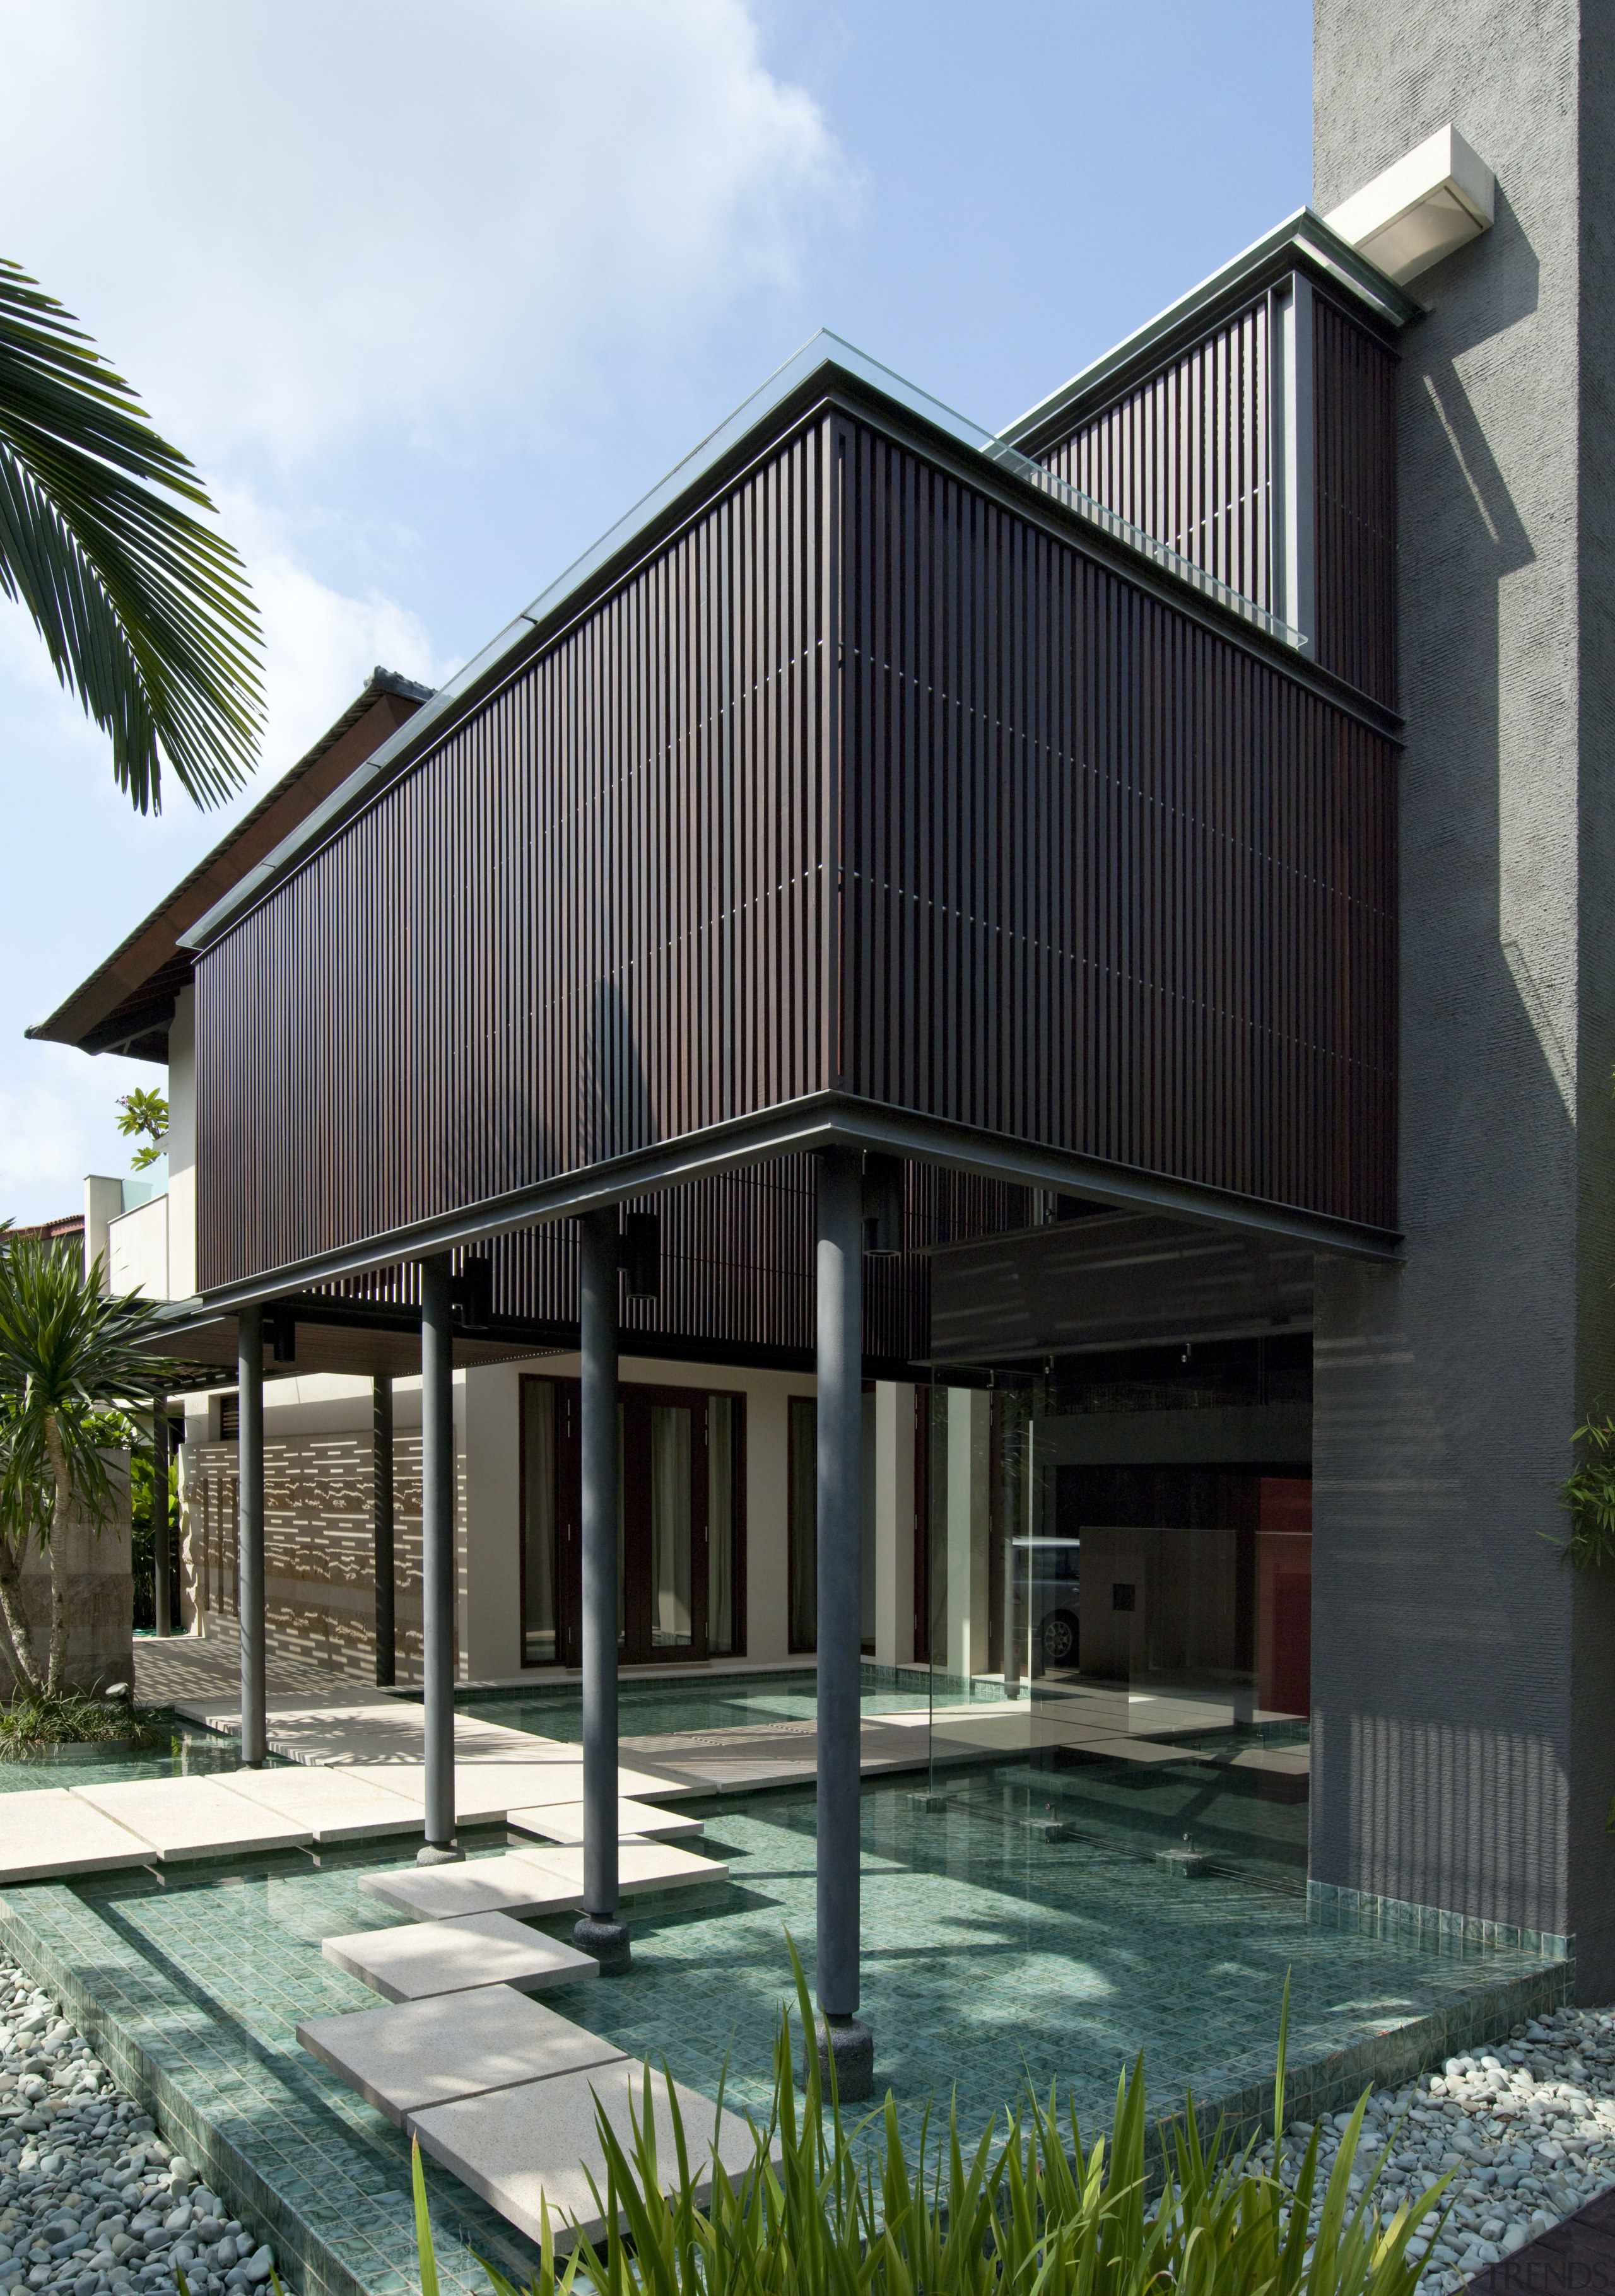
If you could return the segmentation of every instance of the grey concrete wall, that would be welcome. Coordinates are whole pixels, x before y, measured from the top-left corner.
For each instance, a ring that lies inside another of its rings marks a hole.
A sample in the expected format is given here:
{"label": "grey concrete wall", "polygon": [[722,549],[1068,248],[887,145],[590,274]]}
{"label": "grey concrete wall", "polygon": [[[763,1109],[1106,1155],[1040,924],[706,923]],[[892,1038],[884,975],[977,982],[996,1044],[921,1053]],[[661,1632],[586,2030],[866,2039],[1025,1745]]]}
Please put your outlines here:
{"label": "grey concrete wall", "polygon": [[1615,1996],[1615,1848],[1602,1823],[1615,1786],[1615,1586],[1563,1570],[1554,1545],[1564,1528],[1551,1487],[1568,1472],[1571,1430],[1596,1398],[1615,1405],[1615,773],[1611,769],[1611,530],[1615,513],[1609,284],[1615,219],[1610,11],[1551,0],[1316,0],[1316,207],[1328,209],[1450,119],[1497,173],[1496,226],[1413,284],[1429,314],[1406,332],[1398,383],[1401,693],[1408,727],[1402,794],[1400,1191],[1406,1265],[1392,1274],[1320,1266],[1316,1295],[1315,1482],[1313,1876],[1320,1881],[1577,1937],[1582,1997]]}

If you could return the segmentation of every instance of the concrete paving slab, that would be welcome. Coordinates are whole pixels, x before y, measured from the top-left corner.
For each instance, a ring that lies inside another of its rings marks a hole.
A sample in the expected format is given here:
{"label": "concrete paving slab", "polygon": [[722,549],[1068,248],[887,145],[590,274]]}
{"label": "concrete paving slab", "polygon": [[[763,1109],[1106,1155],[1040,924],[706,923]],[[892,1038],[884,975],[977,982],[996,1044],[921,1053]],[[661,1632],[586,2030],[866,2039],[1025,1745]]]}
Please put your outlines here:
{"label": "concrete paving slab", "polygon": [[[532,1766],[455,1764],[455,1816],[460,1824],[502,1823],[510,1808],[577,1797],[580,1791],[581,1767],[569,1767],[552,1795],[546,1774]],[[423,1808],[425,1794],[424,1764],[421,1761],[372,1764],[360,1759],[341,1765],[348,1775],[363,1776]]]}
{"label": "concrete paving slab", "polygon": [[423,1923],[435,1923],[470,1915],[498,1912],[511,1916],[554,1914],[582,1909],[581,1882],[512,1855],[435,1867],[409,1866],[359,1877],[359,1890]]}
{"label": "concrete paving slab", "polygon": [[422,1822],[420,1805],[365,1775],[324,1767],[299,1765],[289,1767],[211,1774],[213,1783],[258,1807],[307,1826],[316,1842],[329,1843],[421,1833]]}
{"label": "concrete paving slab", "polygon": [[152,1847],[138,1834],[65,1789],[53,1788],[0,1794],[0,1885],[119,1869],[149,1864],[155,1855]]}
{"label": "concrete paving slab", "polygon": [[[674,1809],[662,1809],[640,1800],[623,1797],[618,1803],[618,1818],[619,1839],[666,1840],[699,1838],[704,1832],[703,1821]],[[584,1838],[584,1804],[580,1800],[545,1807],[511,1810],[506,1820],[512,1829],[554,1843],[580,1843]]]}
{"label": "concrete paving slab", "polygon": [[[546,2207],[556,2251],[570,2250],[579,2234],[596,2239],[604,2228],[589,2180],[603,2194],[608,2180],[596,2121],[598,2106],[626,2148],[633,2144],[631,2109],[644,2119],[646,2078],[642,2066],[627,2061],[502,2089],[409,2114],[405,2124],[430,2154],[533,2241],[541,2240]],[[699,2200],[710,2191],[715,2109],[710,2101],[679,2085],[674,2086]],[[668,2080],[659,2071],[649,2078],[658,2163],[670,2188],[677,2169]],[[756,2159],[756,2137],[744,2120],[725,2112],[717,2133],[717,2154],[732,2177],[742,2175]]]}
{"label": "concrete paving slab", "polygon": [[75,1798],[125,1826],[151,1844],[164,1863],[215,1856],[303,1846],[313,1841],[310,1827],[282,1814],[258,1807],[201,1775],[116,1782],[70,1789]]}
{"label": "concrete paving slab", "polygon": [[306,2021],[295,2029],[301,2045],[401,2128],[406,2113],[473,2095],[621,2060],[624,2053],[507,1984],[407,2001],[372,2010]]}
{"label": "concrete paving slab", "polygon": [[324,1939],[323,1956],[392,2002],[409,2001],[436,1995],[462,1994],[488,1986],[505,1985],[525,1993],[598,1976],[594,1959],[521,1924],[504,1912],[494,1911]]}
{"label": "concrete paving slab", "polygon": [[[619,1842],[619,1890],[621,1897],[708,1882],[725,1882],[729,1877],[728,1865],[665,1842],[630,1840]],[[576,1902],[582,1903],[584,1851],[581,1844],[533,1843],[514,1847],[502,1864],[518,1863],[536,1867],[578,1893]]]}
{"label": "concrete paving slab", "polygon": [[[566,1764],[455,1760],[455,1811],[457,1822],[469,1824],[503,1822],[512,1808],[532,1809],[582,1800],[582,1763],[574,1747]],[[367,1762],[360,1757],[341,1766],[423,1806],[425,1791],[423,1762]],[[666,1792],[665,1781],[622,1770],[619,1781],[624,1795]]]}

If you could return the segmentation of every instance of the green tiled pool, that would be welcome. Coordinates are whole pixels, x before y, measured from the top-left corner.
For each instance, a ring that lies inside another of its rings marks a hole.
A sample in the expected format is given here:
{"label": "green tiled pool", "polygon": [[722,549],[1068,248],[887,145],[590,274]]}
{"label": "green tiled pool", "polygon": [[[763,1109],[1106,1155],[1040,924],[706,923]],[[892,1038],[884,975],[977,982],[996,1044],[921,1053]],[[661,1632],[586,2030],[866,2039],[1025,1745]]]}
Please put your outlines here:
{"label": "green tiled pool", "polygon": [[[621,1678],[619,1691],[619,1734],[625,1738],[814,1720],[816,1713],[816,1676],[811,1669],[772,1672],[694,1676],[686,1680]],[[576,1685],[560,1684],[462,1693],[456,1702],[461,1710],[502,1726],[578,1743],[582,1740],[581,1693]],[[930,1695],[922,1672],[865,1666],[861,1672],[861,1710],[865,1717],[925,1710],[931,1694],[937,1702],[1004,1702],[1000,1685],[940,1677]]]}
{"label": "green tiled pool", "polygon": [[[164,1710],[142,1710],[143,1717],[157,1724],[162,1742],[155,1747],[125,1751],[118,1743],[70,1745],[46,1749],[21,1759],[0,1760],[0,1793],[115,1783],[133,1779],[209,1774],[239,1767],[240,1740],[220,1734]],[[269,1757],[271,1766],[279,1766],[279,1757]]]}
{"label": "green tiled pool", "polygon": [[[1154,2107],[1230,2097],[1270,2079],[1281,1988],[1292,1972],[1291,2063],[1323,2065],[1311,2103],[1338,2103],[1376,2064],[1390,2073],[1448,2053],[1557,1997],[1564,1970],[1518,1951],[1435,1950],[1308,1922],[1297,1897],[1224,1874],[1185,1883],[1111,1841],[1044,1841],[1022,1822],[1042,1782],[988,1767],[950,1779],[945,1811],[914,1809],[908,1778],[863,1792],[865,2013],[875,2030],[879,2081],[893,2087],[906,2137],[914,2138],[927,2099],[955,2097],[965,2130],[980,2130],[1029,2079],[1070,2091],[1085,2125],[1104,2115],[1120,2063],[1144,2051]],[[201,2154],[275,2227],[311,2288],[397,2296],[414,2285],[406,2150],[395,2130],[295,2045],[299,2017],[373,2006],[375,1997],[321,1957],[322,1937],[401,1920],[357,1890],[358,1876],[398,1855],[358,1849],[334,1854],[291,1853],[168,1874],[110,1876],[7,1893],[6,1939],[63,1993],[119,2074],[152,2102],[176,2140]],[[730,1864],[731,1881],[632,1905],[633,1972],[545,1996],[552,2006],[711,2095],[726,2067],[731,2103],[764,2104],[779,2005],[789,1990],[787,1931],[812,1965],[816,1812],[811,1791],[792,1790],[701,1804],[709,1850]],[[462,2187],[431,2172],[447,2291],[482,2288],[479,2253],[525,2281],[525,2245]],[[468,1845],[475,1857],[504,1846],[492,1833]]]}

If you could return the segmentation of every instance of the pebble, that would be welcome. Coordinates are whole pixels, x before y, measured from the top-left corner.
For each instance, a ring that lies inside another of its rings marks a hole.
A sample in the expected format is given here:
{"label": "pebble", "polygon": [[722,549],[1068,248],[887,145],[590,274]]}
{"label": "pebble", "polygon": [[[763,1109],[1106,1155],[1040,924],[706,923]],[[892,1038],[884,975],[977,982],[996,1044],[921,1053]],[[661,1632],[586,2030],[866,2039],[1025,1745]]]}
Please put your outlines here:
{"label": "pebble", "polygon": [[[1513,2030],[1506,2040],[1479,2047],[1400,2089],[1372,2092],[1355,2166],[1367,2173],[1380,2167],[1374,2201],[1387,2218],[1403,2197],[1416,2199],[1448,2169],[1453,2174],[1440,2206],[1447,2219],[1439,2239],[1431,2238],[1419,2285],[1422,2296],[1451,2296],[1487,2265],[1496,2264],[1615,2185],[1615,2009],[1566,2009]],[[1351,2116],[1342,2112],[1324,2121],[1320,2134],[1320,2192]],[[1303,2156],[1310,2126],[1295,2122],[1285,2133],[1283,2158],[1291,2173]],[[1271,2166],[1271,2145],[1260,2156]]]}
{"label": "pebble", "polygon": [[[160,2138],[151,2117],[126,2095],[60,2008],[18,1968],[0,1959],[0,2296],[175,2296],[180,2270],[193,2296],[231,2296],[267,2284],[276,2259],[270,2242],[234,2215],[229,2200],[201,2185],[197,2167]],[[283,2276],[284,2296],[296,2294]]]}

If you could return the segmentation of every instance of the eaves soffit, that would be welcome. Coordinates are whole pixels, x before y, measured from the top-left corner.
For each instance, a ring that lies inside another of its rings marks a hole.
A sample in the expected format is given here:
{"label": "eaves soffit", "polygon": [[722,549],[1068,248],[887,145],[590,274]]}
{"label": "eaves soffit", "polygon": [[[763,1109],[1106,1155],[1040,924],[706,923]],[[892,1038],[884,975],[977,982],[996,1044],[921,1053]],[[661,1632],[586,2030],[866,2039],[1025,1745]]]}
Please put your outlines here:
{"label": "eaves soffit", "polygon": [[1421,315],[1423,308],[1340,237],[1311,209],[1303,207],[1109,351],[1003,429],[1004,439],[1029,452],[1073,429],[1088,406],[1098,407],[1201,332],[1217,317],[1299,266],[1332,286],[1368,320],[1394,333]]}

